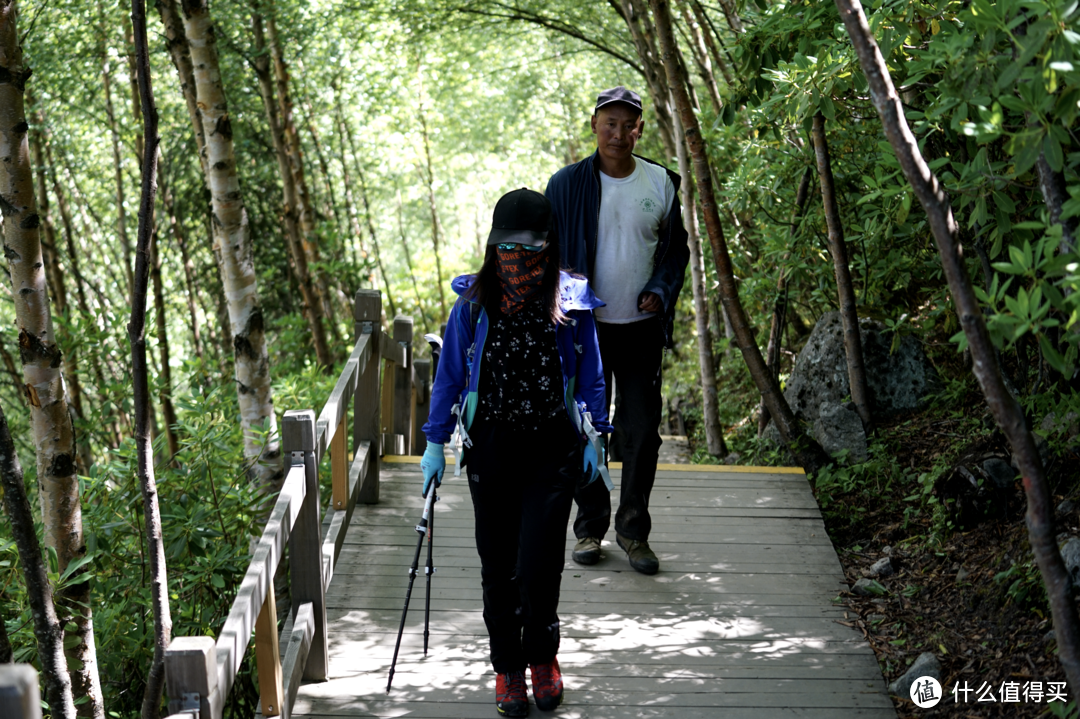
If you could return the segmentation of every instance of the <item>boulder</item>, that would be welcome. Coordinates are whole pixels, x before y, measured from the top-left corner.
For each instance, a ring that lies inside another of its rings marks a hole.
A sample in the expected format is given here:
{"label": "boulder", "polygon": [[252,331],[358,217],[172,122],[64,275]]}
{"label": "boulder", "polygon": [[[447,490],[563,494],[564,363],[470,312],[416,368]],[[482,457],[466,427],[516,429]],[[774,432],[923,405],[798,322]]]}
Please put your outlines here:
{"label": "boulder", "polygon": [[832,454],[842,450],[849,450],[848,458],[850,463],[864,463],[868,457],[867,438],[860,418],[851,404],[841,404],[826,402],[820,406],[819,415],[813,426],[813,435],[822,446],[825,451]]}
{"label": "boulder", "polygon": [[893,695],[908,699],[911,687],[915,680],[925,676],[932,677],[940,683],[941,679],[941,666],[935,655],[929,652],[924,652],[918,657],[905,674],[889,685],[889,690]]}
{"label": "boulder", "polygon": [[[861,319],[859,323],[872,415],[879,417],[921,408],[925,397],[938,389],[940,380],[915,337],[908,335],[902,336],[896,351],[890,352],[894,335],[886,333],[882,324],[868,319]],[[798,357],[784,394],[796,416],[807,422],[817,420],[823,403],[840,404],[850,393],[841,319],[838,311],[822,315]]]}

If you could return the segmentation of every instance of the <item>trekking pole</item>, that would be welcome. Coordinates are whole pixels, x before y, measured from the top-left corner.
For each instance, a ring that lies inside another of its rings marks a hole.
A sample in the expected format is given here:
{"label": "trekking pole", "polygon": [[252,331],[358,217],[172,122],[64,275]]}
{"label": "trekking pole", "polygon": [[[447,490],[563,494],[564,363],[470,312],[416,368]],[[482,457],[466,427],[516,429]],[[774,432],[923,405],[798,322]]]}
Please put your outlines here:
{"label": "trekking pole", "polygon": [[[419,559],[425,536],[429,533],[430,519],[433,515],[433,508],[436,497],[435,487],[433,485],[429,491],[420,523],[414,527],[419,536],[412,564],[409,570],[409,581],[400,623],[387,685],[387,693],[389,694],[395,670],[414,581],[417,574]],[[431,569],[431,546],[429,537],[428,568]],[[425,620],[425,648],[427,635],[427,625]],[[430,592],[430,570],[428,576],[428,586]]]}
{"label": "trekking pole", "polygon": [[426,658],[428,651],[429,627],[431,594],[431,579],[435,571],[432,554],[433,546],[433,523],[434,513],[433,510],[428,518],[428,531],[427,560],[425,568],[426,581],[425,615],[424,634],[424,655]]}

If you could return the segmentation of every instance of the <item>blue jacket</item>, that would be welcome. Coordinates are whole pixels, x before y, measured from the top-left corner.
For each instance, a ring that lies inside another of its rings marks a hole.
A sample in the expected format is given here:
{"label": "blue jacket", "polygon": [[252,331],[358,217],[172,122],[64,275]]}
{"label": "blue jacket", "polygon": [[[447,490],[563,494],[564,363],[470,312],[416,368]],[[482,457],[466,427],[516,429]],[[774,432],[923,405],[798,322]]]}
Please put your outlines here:
{"label": "blue jacket", "polygon": [[[564,403],[572,423],[577,426],[576,406],[591,414],[593,426],[601,433],[609,433],[613,430],[607,418],[606,390],[592,310],[603,305],[592,292],[586,280],[560,272],[560,305],[569,320],[557,327],[556,338],[563,377]],[[455,404],[461,404],[465,430],[471,426],[478,400],[479,366],[489,325],[486,311],[481,306],[474,326],[471,303],[462,297],[455,304],[450,314],[432,394],[428,421],[422,429],[427,440],[439,444],[446,444],[458,421],[451,411]],[[456,278],[451,285],[460,297],[471,285],[476,275],[464,275]]]}
{"label": "blue jacket", "polygon": [[[549,179],[545,193],[551,203],[559,238],[563,267],[591,278],[595,259],[601,195],[598,156],[595,152],[590,157],[561,169]],[[664,168],[674,185],[676,193],[669,211],[667,226],[659,239],[653,263],[653,274],[641,292],[652,292],[659,296],[665,308],[662,322],[664,347],[673,348],[672,334],[676,303],[685,278],[685,272],[690,256],[687,240],[688,236],[682,221],[678,193],[681,183],[680,175]],[[634,155],[638,160],[657,165],[653,161]]]}

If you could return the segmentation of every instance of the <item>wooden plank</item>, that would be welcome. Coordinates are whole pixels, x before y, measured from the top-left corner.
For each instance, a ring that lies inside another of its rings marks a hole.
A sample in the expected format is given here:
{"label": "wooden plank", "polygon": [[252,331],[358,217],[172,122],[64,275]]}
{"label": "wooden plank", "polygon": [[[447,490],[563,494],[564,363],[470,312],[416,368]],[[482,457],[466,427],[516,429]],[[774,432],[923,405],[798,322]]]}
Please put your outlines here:
{"label": "wooden plank", "polygon": [[217,683],[224,698],[231,689],[253,633],[259,612],[267,595],[271,590],[273,579],[292,529],[298,518],[307,493],[307,484],[302,469],[291,468],[261,536],[216,643],[218,674]]}
{"label": "wooden plank", "polygon": [[292,716],[297,696],[301,686],[305,667],[311,648],[315,630],[315,623],[312,603],[303,603],[298,609],[291,629],[283,667],[285,679],[284,686],[285,706],[287,710],[286,719]]}
{"label": "wooden plank", "polygon": [[[371,335],[361,335],[357,338],[354,348],[341,373],[317,420],[320,436],[317,446],[327,447],[346,417],[346,410],[355,393],[362,372],[371,354]],[[324,431],[331,432],[324,440],[320,437]]]}
{"label": "wooden plank", "polygon": [[[687,522],[682,524],[654,522],[654,529],[650,536],[650,545],[660,546],[666,542],[678,543],[703,542],[728,545],[737,544],[779,546],[803,545],[832,546],[823,526],[812,518],[768,517],[720,517],[708,526]],[[401,522],[409,519],[415,512],[397,514],[388,514],[375,519],[361,528],[354,528],[347,537],[347,543],[366,544],[374,532],[385,531],[388,537],[396,535]],[[468,537],[471,525],[466,517],[439,514],[442,536]],[[760,528],[754,530],[755,519]],[[610,535],[604,543],[611,543]],[[795,526],[782,526],[786,522]],[[736,525],[736,519],[743,522]]]}
{"label": "wooden plank", "polygon": [[336,566],[346,538],[358,494],[360,479],[367,471],[371,459],[370,442],[363,441],[349,466],[346,494],[346,508],[342,510],[329,510],[328,515],[327,531],[323,538],[324,584],[324,593],[332,580]]}
{"label": "wooden plank", "polygon": [[[673,665],[666,659],[646,658],[640,662],[628,652],[617,652],[603,659],[565,652],[567,667],[572,679],[581,680],[616,676],[628,678],[638,677],[697,678],[707,680],[744,679],[873,681],[883,682],[881,671],[860,655],[834,654],[817,657],[810,661],[780,665],[753,664],[725,654],[714,661],[698,661],[686,666]],[[412,661],[401,671],[400,676],[457,677],[489,674],[490,670],[482,665],[483,657],[457,663]],[[370,653],[350,653],[342,656],[338,675],[366,672],[377,675],[388,670],[389,658]],[[403,679],[403,686],[409,685],[409,679]],[[580,686],[585,682],[575,681]]]}
{"label": "wooden plank", "polygon": [[[580,593],[568,593],[560,596],[559,615],[605,616],[616,613],[630,618],[647,614],[669,618],[704,613],[718,617],[742,617],[756,620],[775,617],[844,619],[845,611],[841,605],[828,606],[817,603],[813,595],[743,595],[734,598],[728,595],[720,597],[697,594],[674,599],[671,595],[658,592],[605,592],[601,597]],[[327,595],[327,616],[332,628],[336,621],[354,611],[400,611],[403,594],[398,586],[394,591],[379,595],[360,590]],[[432,607],[463,606],[482,607],[481,589],[478,582],[473,588],[448,588],[435,585],[432,590]]]}
{"label": "wooden plank", "polygon": [[282,426],[282,442],[285,453],[294,466],[303,466],[307,495],[289,541],[290,592],[293,610],[297,617],[301,605],[311,602],[314,619],[314,634],[311,651],[304,667],[304,678],[313,681],[326,680],[329,668],[325,606],[324,579],[325,575],[320,528],[319,481],[314,449],[315,435],[315,418],[313,410],[288,410],[284,416]]}
{"label": "wooden plank", "polygon": [[[381,432],[384,438],[392,433],[391,429],[394,423],[394,390],[395,364],[389,360],[383,361],[382,381],[380,399],[380,406]],[[384,452],[391,452],[404,454],[403,450],[395,446],[388,447],[384,446]],[[384,335],[383,341],[390,341],[388,336]]]}
{"label": "wooden plank", "polygon": [[257,670],[260,692],[260,706],[263,717],[271,717],[281,715],[284,695],[278,635],[276,605],[274,587],[271,580],[255,626],[255,647]]}
{"label": "wooden plank", "polygon": [[[770,566],[794,563],[837,566],[835,553],[831,546],[822,544],[809,545],[795,549],[781,545],[745,545],[741,544],[719,545],[709,542],[688,540],[673,546],[664,541],[654,541],[656,551],[668,558],[696,562],[723,562],[723,566],[714,571],[724,571],[740,564],[750,564]],[[373,565],[379,557],[389,557],[388,563],[399,563],[402,557],[411,557],[412,551],[407,542],[408,536],[400,531],[382,535],[385,541],[379,542],[379,534],[370,531],[359,541],[343,545],[342,551],[352,560],[363,561]],[[451,557],[461,557],[467,559],[476,555],[475,540],[463,532],[453,534],[441,534],[441,526],[436,548],[443,564]],[[610,539],[602,542],[602,558],[623,560],[623,552]],[[581,570],[581,565],[566,564],[567,570]],[[567,546],[567,560],[572,547]]]}
{"label": "wooden plank", "polygon": [[348,452],[346,447],[345,426],[346,416],[343,411],[330,443],[332,486],[332,507],[336,510],[345,510],[349,495],[348,488],[349,473]]}
{"label": "wooden plank", "polygon": [[[399,367],[408,367],[408,358],[404,347],[398,344],[393,336],[383,331],[380,338],[380,354],[383,359]],[[395,322],[399,318],[395,318]]]}
{"label": "wooden plank", "polygon": [[412,448],[410,453],[415,456],[421,456],[426,448],[426,438],[421,428],[427,423],[430,408],[431,370],[432,363],[430,359],[414,359],[414,377],[416,393],[416,410],[414,415],[413,438]]}
{"label": "wooden plank", "polygon": [[394,449],[402,454],[410,453],[412,445],[412,431],[414,420],[412,401],[413,386],[412,377],[414,368],[412,364],[414,325],[412,317],[399,315],[393,319],[393,342],[401,348],[404,354],[403,362],[398,362],[394,370],[393,423],[383,425],[389,427],[386,432],[403,436],[403,446]]}
{"label": "wooden plank", "polygon": [[381,294],[376,290],[357,290],[354,302],[354,332],[358,339],[365,335],[369,336],[370,356],[360,374],[354,396],[353,425],[353,447],[355,452],[366,441],[374,450],[367,464],[365,473],[361,475],[359,500],[367,504],[374,504],[379,501],[381,456],[382,452],[379,396],[380,388],[379,374],[381,353],[378,340],[382,336],[378,326],[381,316]]}
{"label": "wooden plank", "polygon": [[[340,712],[332,709],[325,712],[319,707],[308,708],[305,716],[311,719],[329,719],[344,716],[359,718],[407,716],[411,719],[472,719],[489,716],[493,712],[491,697],[485,701],[482,697],[476,700],[440,703],[394,699],[372,699],[351,704],[348,709]],[[607,719],[716,719],[720,716],[715,708],[670,707],[658,706],[606,706],[601,714],[596,714],[596,707],[584,706],[568,698],[555,715],[562,719],[586,719],[592,717]],[[896,719],[896,711],[892,708],[876,708],[854,707],[839,714],[835,708],[771,708],[766,716],[761,709],[749,707],[728,707],[723,710],[723,719],[778,719],[845,719]]]}
{"label": "wooden plank", "polygon": [[[722,716],[726,719],[731,708],[753,709],[759,716],[772,717],[776,709],[804,710],[813,708],[831,710],[834,717],[850,717],[849,711],[860,708],[891,711],[894,719],[896,714],[891,701],[883,695],[884,685],[877,691],[856,684],[846,692],[825,693],[807,692],[724,692],[717,686],[710,692],[699,682],[696,691],[682,693],[668,691],[669,680],[661,678],[651,681],[639,680],[639,690],[635,692],[604,691],[580,688],[574,685],[573,677],[563,674],[568,687],[558,716],[573,716],[572,711],[587,712],[586,716],[609,716],[608,711],[614,708],[639,710],[643,707],[660,705],[670,710],[710,709],[713,717]],[[335,716],[363,716],[362,711],[373,702],[368,697],[378,695],[365,689],[377,682],[377,676],[352,679],[346,691],[344,682],[333,682],[315,686],[298,699],[296,711]],[[438,702],[451,695],[456,702],[485,703],[488,711],[472,716],[486,716],[493,711],[494,676],[477,678],[470,682],[455,678],[421,687],[399,690],[395,695],[399,700]],[[322,697],[328,693],[345,691],[347,695]],[[683,713],[673,713],[666,716],[683,717]],[[804,688],[814,682],[803,681]]]}
{"label": "wooden plank", "polygon": [[0,717],[7,719],[41,719],[42,715],[37,671],[29,664],[0,664]]}

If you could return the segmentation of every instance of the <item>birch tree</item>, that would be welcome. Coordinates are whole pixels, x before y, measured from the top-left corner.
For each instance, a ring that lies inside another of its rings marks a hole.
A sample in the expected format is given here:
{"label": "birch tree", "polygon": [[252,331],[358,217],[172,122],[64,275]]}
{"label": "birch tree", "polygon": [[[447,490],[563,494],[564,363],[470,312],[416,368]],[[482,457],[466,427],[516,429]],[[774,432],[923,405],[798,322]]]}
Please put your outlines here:
{"label": "birch tree", "polygon": [[[29,406],[37,454],[36,463],[46,545],[56,550],[60,572],[85,555],[75,440],[61,369],[63,359],[55,338],[39,233],[40,221],[35,198],[24,102],[25,85],[32,71],[24,62],[16,24],[18,14],[16,0],[0,0],[0,209],[3,213],[4,249],[8,262],[19,340],[24,389]],[[75,698],[84,700],[79,709],[80,716],[104,719],[104,709],[96,659],[88,580],[69,587],[63,597],[65,604],[78,608],[70,619],[75,628],[65,640]]]}
{"label": "birch tree", "polygon": [[[3,411],[0,408],[0,485],[3,489],[4,510],[13,533],[22,568],[32,615],[46,698],[54,719],[75,719],[76,712],[72,694],[72,687],[63,645],[63,628],[54,606],[52,588],[34,525],[32,510],[25,489],[23,473]],[[10,644],[6,643],[7,655],[0,662],[11,662]],[[0,628],[5,623],[0,616]]]}
{"label": "birch tree", "polygon": [[193,67],[196,95],[205,143],[207,181],[210,188],[214,223],[221,239],[219,266],[226,299],[233,341],[235,372],[243,431],[245,456],[252,462],[252,476],[270,491],[276,490],[282,478],[282,459],[273,402],[263,314],[259,297],[248,219],[240,186],[227,101],[221,79],[214,27],[207,0],[183,0],[184,27]]}

